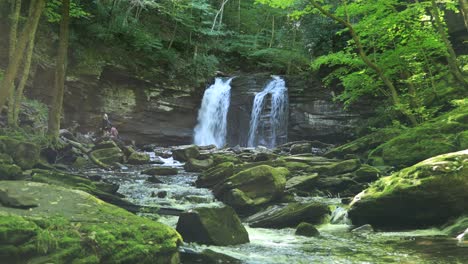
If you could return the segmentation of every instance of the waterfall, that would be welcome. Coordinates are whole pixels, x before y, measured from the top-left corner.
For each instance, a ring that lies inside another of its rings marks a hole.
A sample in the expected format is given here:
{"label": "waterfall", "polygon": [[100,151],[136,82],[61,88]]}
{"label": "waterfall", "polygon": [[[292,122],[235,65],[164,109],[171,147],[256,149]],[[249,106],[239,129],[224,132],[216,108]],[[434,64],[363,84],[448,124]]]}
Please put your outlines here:
{"label": "waterfall", "polygon": [[[255,95],[251,116],[249,133],[248,138],[248,147],[254,147],[258,145],[263,145],[271,148],[276,146],[277,144],[287,142],[288,106],[288,99],[287,88],[283,79],[277,76],[274,76],[272,81],[269,82],[263,90]],[[267,103],[268,99],[271,99],[271,105]],[[268,107],[270,107],[270,111],[268,113]]]}
{"label": "waterfall", "polygon": [[194,143],[197,145],[207,145],[214,144],[219,148],[224,146],[226,141],[227,123],[227,117],[230,101],[230,93],[231,87],[230,85],[232,78],[225,80],[221,78],[216,78],[215,83],[206,90],[204,94],[201,107],[198,114],[198,122],[194,130]]}

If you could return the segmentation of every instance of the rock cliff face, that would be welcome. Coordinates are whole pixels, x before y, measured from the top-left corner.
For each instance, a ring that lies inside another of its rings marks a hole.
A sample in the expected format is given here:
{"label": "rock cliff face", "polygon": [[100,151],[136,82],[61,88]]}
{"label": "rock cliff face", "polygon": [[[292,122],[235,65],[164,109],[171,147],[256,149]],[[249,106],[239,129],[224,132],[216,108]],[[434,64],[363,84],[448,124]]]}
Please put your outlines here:
{"label": "rock cliff face", "polygon": [[[106,67],[99,78],[95,76],[87,76],[71,77],[67,79],[64,103],[64,119],[61,125],[66,128],[79,124],[78,131],[83,132],[98,131],[103,113],[108,113],[111,121],[123,138],[135,140],[137,144],[154,143],[165,146],[191,143],[204,88],[179,85],[167,80],[153,81],[142,80],[127,74],[125,70],[114,67]],[[285,77],[289,93],[290,103],[289,126],[289,140],[314,139],[335,143],[351,138],[357,125],[369,112],[365,109],[349,112],[344,111],[340,105],[333,102],[333,94],[318,81],[295,76]],[[232,146],[239,145],[246,146],[254,93],[261,91],[272,78],[267,74],[238,75],[232,82],[231,101],[228,117],[228,134],[227,143]],[[30,95],[47,102],[51,99],[47,92],[53,81],[53,70],[45,70],[37,69]]]}

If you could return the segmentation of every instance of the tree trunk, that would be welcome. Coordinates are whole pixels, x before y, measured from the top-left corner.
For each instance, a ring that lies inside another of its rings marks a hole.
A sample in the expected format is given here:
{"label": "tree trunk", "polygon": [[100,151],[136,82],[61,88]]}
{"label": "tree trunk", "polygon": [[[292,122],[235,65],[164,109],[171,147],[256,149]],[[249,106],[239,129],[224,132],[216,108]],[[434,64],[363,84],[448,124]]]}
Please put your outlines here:
{"label": "tree trunk", "polygon": [[24,27],[17,42],[15,50],[12,59],[9,63],[7,68],[3,79],[0,85],[0,113],[7,100],[9,96],[10,88],[13,83],[15,79],[21,63],[26,46],[30,39],[31,32],[36,30],[40,17],[45,5],[45,0],[37,0],[34,4],[34,11],[32,15],[28,18]]}
{"label": "tree trunk", "polygon": [[465,28],[466,26],[467,32],[468,30],[468,0],[459,0],[459,6],[462,14],[464,18]]}
{"label": "tree trunk", "polygon": [[454,50],[448,37],[440,17],[439,9],[436,4],[435,0],[431,0],[431,4],[432,8],[431,12],[434,18],[436,28],[446,47],[448,54],[446,55],[447,63],[448,61],[450,71],[457,81],[461,83],[466,89],[468,86],[468,82],[464,78],[458,66],[456,59],[456,55]]}
{"label": "tree trunk", "polygon": [[390,97],[395,107],[397,107],[401,113],[408,117],[412,125],[417,125],[418,123],[416,119],[413,114],[409,111],[401,108],[402,107],[400,101],[398,93],[393,83],[384,73],[382,69],[378,65],[371,61],[365,52],[359,38],[352,25],[347,21],[336,16],[324,9],[317,3],[314,0],[309,2],[323,14],[328,17],[344,25],[349,31],[356,45],[358,50],[358,54],[365,64],[370,68],[376,72],[376,73],[390,91]]}
{"label": "tree trunk", "polygon": [[60,120],[62,109],[64,89],[67,61],[67,56],[69,36],[70,6],[70,0],[62,0],[62,16],[60,26],[60,31],[58,52],[56,62],[55,80],[53,92],[51,97],[53,98],[49,113],[48,129],[48,133],[49,137],[53,140],[57,140],[59,135],[60,124]]}
{"label": "tree trunk", "polygon": [[[9,63],[13,61],[15,49],[16,48],[17,36],[18,23],[21,9],[22,1],[20,0],[11,0],[11,16],[10,18],[11,22],[10,26],[9,43]],[[9,94],[8,105],[9,103],[8,112],[8,126],[14,126],[13,121],[14,97],[15,84],[13,79],[13,81],[8,88],[9,90]]]}
{"label": "tree trunk", "polygon": [[[15,128],[18,124],[18,118],[20,110],[23,97],[23,92],[27,81],[30,74],[30,70],[32,59],[33,52],[35,44],[36,29],[31,32],[30,39],[27,48],[26,53],[26,57],[23,63],[23,72],[20,81],[16,90],[13,109],[13,117],[12,124]],[[32,7],[29,11],[29,15],[33,13]]]}

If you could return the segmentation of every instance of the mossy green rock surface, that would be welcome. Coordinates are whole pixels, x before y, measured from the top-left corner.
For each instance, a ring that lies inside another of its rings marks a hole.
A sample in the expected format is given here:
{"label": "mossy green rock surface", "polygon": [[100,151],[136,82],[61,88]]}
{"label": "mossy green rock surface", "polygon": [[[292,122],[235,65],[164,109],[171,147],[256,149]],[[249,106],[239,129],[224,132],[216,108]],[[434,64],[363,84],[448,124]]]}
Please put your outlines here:
{"label": "mossy green rock surface", "polygon": [[286,206],[271,206],[265,210],[251,216],[247,220],[247,221],[251,227],[276,228],[295,227],[302,222],[305,222],[313,224],[321,224],[325,218],[330,212],[328,205],[312,202],[310,203],[291,203]]}
{"label": "mossy green rock surface", "polygon": [[172,154],[174,159],[179,161],[183,161],[183,162],[187,161],[191,158],[197,159],[200,154],[198,146],[194,145],[189,145],[187,146],[181,146],[176,149],[172,150]]}
{"label": "mossy green rock surface", "polygon": [[20,167],[14,164],[1,164],[0,162],[0,180],[15,180],[21,178],[22,174],[21,176],[22,171]]}
{"label": "mossy green rock surface", "polygon": [[237,209],[246,209],[249,207],[261,205],[277,200],[283,195],[287,176],[290,172],[284,167],[274,168],[267,165],[260,165],[240,172],[227,179],[215,189],[215,195],[221,200]]}
{"label": "mossy green rock surface", "polygon": [[203,244],[223,246],[241,244],[249,242],[248,234],[234,210],[229,207],[224,207],[222,208],[197,208],[181,214],[176,228],[186,242],[195,242]]}
{"label": "mossy green rock surface", "polygon": [[352,172],[358,169],[361,165],[360,161],[357,159],[349,159],[351,160],[337,161],[337,162],[326,165],[315,166],[308,170],[311,172],[317,172],[321,175],[333,176],[342,174],[350,172]]}
{"label": "mossy green rock surface", "polygon": [[388,176],[378,180],[362,193],[355,197],[349,215],[354,225],[370,224],[376,227],[394,229],[417,228],[444,224],[448,220],[468,213],[468,157],[468,150],[440,155],[426,160]]}
{"label": "mossy green rock surface", "polygon": [[39,147],[35,144],[29,142],[25,142],[4,136],[0,136],[0,153],[4,153],[8,155],[13,158],[15,164],[19,166],[23,169],[30,169],[39,162],[40,151]]}
{"label": "mossy green rock surface", "polygon": [[136,152],[132,152],[128,158],[127,163],[131,164],[136,165],[148,164],[150,161],[150,157],[148,154],[144,153]]}
{"label": "mossy green rock surface", "polygon": [[456,151],[466,149],[465,134],[468,129],[468,105],[460,107],[432,120],[422,124],[416,127],[404,130],[401,134],[386,142],[380,145],[371,152],[368,157],[372,165],[392,165],[400,168],[412,165],[431,157],[442,154]]}
{"label": "mossy green rock surface", "polygon": [[9,207],[0,204],[0,252],[1,260],[7,263],[137,263],[178,263],[178,257],[177,248],[181,241],[180,235],[173,229],[157,222],[136,216],[124,210],[106,203],[84,192],[41,183],[20,181],[1,181],[2,188],[16,190],[27,196],[32,196],[39,206],[28,210]]}
{"label": "mossy green rock surface", "polygon": [[114,163],[122,162],[124,155],[121,149],[117,147],[111,147],[113,148],[108,148],[98,149],[91,152],[91,156],[92,155],[97,159],[102,162],[106,164],[111,165]]}
{"label": "mossy green rock surface", "polygon": [[224,162],[203,172],[203,173],[199,175],[196,181],[196,183],[197,187],[201,187],[208,188],[214,187],[217,184],[222,182],[227,178],[233,175],[234,173],[234,164],[231,162]]}

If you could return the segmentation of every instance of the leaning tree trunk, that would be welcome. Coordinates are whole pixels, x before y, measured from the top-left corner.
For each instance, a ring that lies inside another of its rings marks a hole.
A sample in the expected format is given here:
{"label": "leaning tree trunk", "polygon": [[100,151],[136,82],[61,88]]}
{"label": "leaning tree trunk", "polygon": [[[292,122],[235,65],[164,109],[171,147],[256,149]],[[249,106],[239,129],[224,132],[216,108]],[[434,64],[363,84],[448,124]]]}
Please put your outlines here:
{"label": "leaning tree trunk", "polygon": [[[12,111],[12,120],[8,123],[15,128],[18,124],[18,119],[22,101],[23,99],[23,92],[27,81],[30,74],[30,70],[35,42],[35,39],[37,27],[31,32],[26,52],[26,56],[23,63],[23,72],[19,83],[16,89],[14,98],[14,102],[13,107],[9,106],[9,116]],[[32,5],[29,11],[29,16],[31,16],[34,10],[33,10]]]}
{"label": "leaning tree trunk", "polygon": [[459,4],[461,12],[464,18],[465,28],[466,26],[467,32],[468,30],[468,0],[459,0]]}
{"label": "leaning tree trunk", "polygon": [[[349,31],[356,45],[358,50],[358,54],[364,63],[375,72],[387,87],[390,91],[390,98],[396,108],[401,107],[399,96],[396,88],[393,83],[384,73],[381,67],[372,61],[366,54],[362,45],[359,37],[351,24],[347,21],[343,19],[338,17],[324,9],[318,3],[314,1],[309,2],[316,8],[324,15],[340,23],[346,27]],[[405,109],[399,109],[400,112],[408,118],[413,125],[417,125],[418,123],[414,115],[409,111]]]}
{"label": "leaning tree trunk", "polygon": [[48,127],[48,131],[49,137],[53,140],[57,140],[59,136],[60,120],[62,109],[64,89],[67,61],[67,56],[69,36],[70,7],[70,0],[62,0],[62,17],[60,25],[60,31],[58,52],[56,60],[55,82],[53,92],[52,94],[53,98],[49,113]]}
{"label": "leaning tree trunk", "polygon": [[456,54],[448,37],[446,31],[440,18],[440,13],[435,0],[431,0],[432,12],[431,12],[434,18],[436,28],[446,48],[448,53],[446,56],[450,71],[457,81],[461,83],[466,89],[468,86],[468,82],[465,80],[456,60]]}
{"label": "leaning tree trunk", "polygon": [[34,11],[32,15],[28,18],[24,27],[17,41],[14,53],[12,57],[12,62],[10,60],[3,79],[0,85],[0,112],[1,112],[9,96],[10,92],[10,88],[13,84],[16,77],[21,64],[26,46],[30,39],[31,32],[36,30],[40,17],[45,5],[45,0],[38,0],[34,3]]}
{"label": "leaning tree trunk", "polygon": [[[14,57],[14,52],[16,47],[17,37],[18,23],[21,9],[22,1],[20,0],[11,0],[10,32],[9,37],[9,62],[12,62]],[[8,125],[12,126],[13,113],[14,97],[14,91],[15,85],[13,80],[9,88],[9,97],[8,101],[9,106],[8,111]]]}

